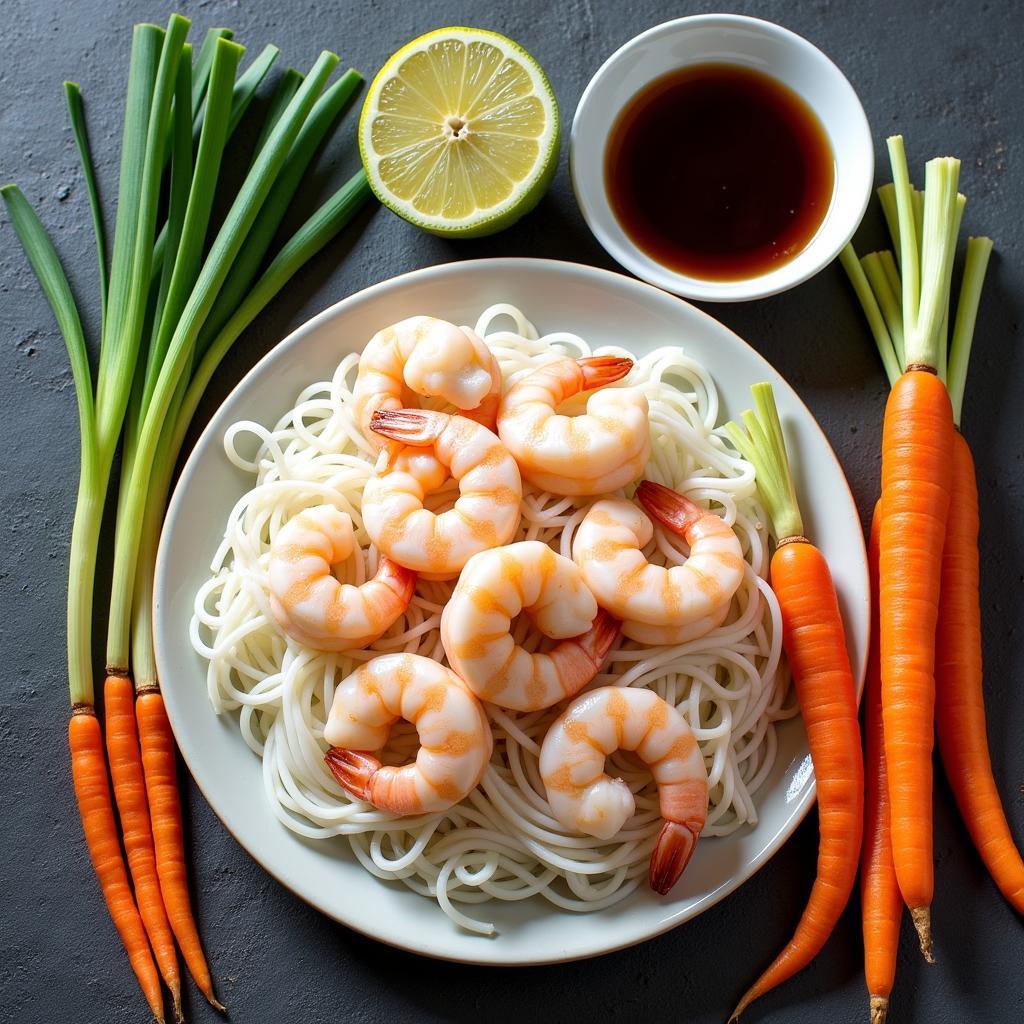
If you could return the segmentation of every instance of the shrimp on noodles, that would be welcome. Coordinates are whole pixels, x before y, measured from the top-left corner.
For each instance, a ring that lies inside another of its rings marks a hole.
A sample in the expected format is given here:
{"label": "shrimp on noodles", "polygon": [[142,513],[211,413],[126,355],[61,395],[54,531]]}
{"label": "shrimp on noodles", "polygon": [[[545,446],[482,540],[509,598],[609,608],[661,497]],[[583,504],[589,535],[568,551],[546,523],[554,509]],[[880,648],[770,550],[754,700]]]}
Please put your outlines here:
{"label": "shrimp on noodles", "polygon": [[[352,795],[382,810],[401,815],[441,812],[460,802],[479,784],[491,755],[494,740],[481,704],[452,671],[429,658],[411,654],[394,654],[375,657],[339,683],[323,733],[331,748],[324,757],[336,780]],[[385,747],[392,725],[401,718],[415,725],[421,743],[414,763],[398,767],[383,765],[375,753]]]}
{"label": "shrimp on noodles", "polygon": [[414,592],[416,573],[382,556],[375,576],[360,586],[339,583],[331,568],[347,559],[356,547],[351,517],[330,504],[307,508],[292,517],[276,534],[270,548],[268,566],[271,614],[287,635],[296,641],[321,651],[344,651],[364,647],[376,640],[406,611]]}
{"label": "shrimp on noodles", "polygon": [[373,414],[382,409],[398,409],[409,405],[409,392],[425,397],[439,397],[493,430],[503,382],[498,364],[486,343],[470,327],[459,327],[431,316],[413,316],[384,329],[373,336],[361,355],[353,395],[354,415],[365,436],[378,448],[386,442],[370,425]]}
{"label": "shrimp on noodles", "polygon": [[[501,401],[497,427],[500,438],[514,455],[525,478],[537,488],[559,495],[590,495],[612,492],[639,478],[651,456],[648,400],[638,388],[605,388],[626,375],[634,364],[630,358],[600,356],[575,359],[564,358],[548,363],[513,384]],[[578,393],[602,387],[588,398],[584,415],[572,416],[556,413],[560,404]]]}
{"label": "shrimp on noodles", "polygon": [[[441,618],[441,639],[450,664],[471,690],[483,699],[517,711],[540,710],[575,694],[593,678],[619,633],[619,623],[599,608],[575,563],[538,541],[525,541],[478,553],[468,561]],[[562,641],[548,653],[530,653],[516,644],[510,633],[511,621],[524,610],[543,634]]]}
{"label": "shrimp on noodles", "polygon": [[664,820],[651,855],[648,879],[653,890],[664,895],[674,886],[689,862],[706,819],[708,803],[708,782],[705,764],[692,730],[678,710],[652,691],[641,688],[605,686],[577,697],[547,731],[541,747],[539,767],[553,813],[563,825],[606,841],[614,837],[635,811],[634,797],[626,783],[605,773],[605,758],[617,750],[632,750],[649,766],[658,789],[659,807]]}
{"label": "shrimp on noodles", "polygon": [[[455,577],[474,553],[509,543],[519,525],[522,485],[517,463],[498,437],[485,427],[466,418],[433,411],[404,409],[379,411],[373,417],[373,429],[384,436],[416,448],[428,449],[458,482],[460,494],[453,508],[437,515],[422,504],[428,490],[421,475],[403,470],[401,463],[370,478],[364,487],[362,510],[365,527],[379,550],[394,560],[435,580]],[[410,451],[406,448],[399,456],[399,462]]]}
{"label": "shrimp on noodles", "polygon": [[623,620],[623,634],[646,644],[682,643],[695,639],[721,624],[744,577],[746,565],[738,536],[720,516],[703,509],[673,490],[645,479],[636,492],[637,499],[661,525],[690,545],[686,563],[668,568],[649,564],[642,550],[653,538],[653,525],[648,515],[631,501],[610,498],[594,503],[573,538],[572,555],[600,605]]}

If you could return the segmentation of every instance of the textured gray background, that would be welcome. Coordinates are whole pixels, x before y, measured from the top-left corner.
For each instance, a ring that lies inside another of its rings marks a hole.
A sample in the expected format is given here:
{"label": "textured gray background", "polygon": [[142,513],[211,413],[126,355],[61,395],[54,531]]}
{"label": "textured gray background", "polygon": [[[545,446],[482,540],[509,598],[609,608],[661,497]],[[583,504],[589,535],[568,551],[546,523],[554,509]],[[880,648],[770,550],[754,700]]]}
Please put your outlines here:
{"label": "textured gray background", "polygon": [[[65,349],[4,215],[0,215],[0,596],[0,1021],[138,1022],[147,1018],[143,1001],[98,893],[72,800],[67,751],[63,619],[67,548],[77,473],[76,413]],[[697,920],[638,948],[576,965],[514,970],[483,969],[433,962],[387,948],[326,920],[267,877],[228,836],[189,780],[183,779],[197,912],[219,990],[236,1021],[723,1021],[734,1000],[789,936],[815,870],[815,815],[749,884]],[[1024,618],[1024,430],[1020,311],[1024,299],[1021,106],[1024,101],[1019,12],[1011,2],[857,3],[805,0],[735,5],[738,10],[782,22],[820,46],[842,66],[864,102],[877,145],[892,129],[905,132],[913,162],[947,151],[964,158],[965,232],[992,233],[998,246],[982,305],[964,422],[978,462],[982,506],[986,682],[993,760],[1018,841],[1024,841],[1024,676],[1018,650]],[[96,273],[86,196],[63,106],[62,79],[81,82],[108,211],[114,194],[130,25],[180,9],[194,19],[196,39],[211,25],[229,25],[252,52],[271,40],[302,70],[325,45],[370,75],[401,43],[430,28],[467,22],[505,32],[530,49],[549,74],[567,123],[590,74],[613,49],[650,24],[715,6],[647,0],[524,0],[486,3],[257,0],[169,4],[162,0],[4,0],[0,74],[0,180],[18,180],[48,226],[96,330]],[[757,347],[789,378],[823,424],[844,465],[864,516],[875,499],[884,383],[869,335],[837,265],[789,294],[747,305],[712,307],[712,312]],[[940,772],[935,803],[938,890],[934,910],[939,966],[925,967],[905,934],[892,1016],[893,1022],[1007,1022],[1024,1020],[1024,926],[990,884],[956,816]],[[455,244],[422,235],[384,210],[366,215],[298,278],[242,339],[217,376],[198,419],[205,420],[244,370],[294,327],[341,296],[400,272],[446,261],[494,255],[539,255],[612,266],[588,233],[571,195],[564,162],[549,196],[520,226],[491,239]],[[749,1012],[750,1021],[805,1022],[866,1020],[856,898],[825,951],[807,971]],[[308,204],[356,166],[351,115],[319,166]],[[859,236],[866,245],[882,242],[880,218],[873,207]],[[190,989],[187,1008],[190,1021],[217,1019]]]}

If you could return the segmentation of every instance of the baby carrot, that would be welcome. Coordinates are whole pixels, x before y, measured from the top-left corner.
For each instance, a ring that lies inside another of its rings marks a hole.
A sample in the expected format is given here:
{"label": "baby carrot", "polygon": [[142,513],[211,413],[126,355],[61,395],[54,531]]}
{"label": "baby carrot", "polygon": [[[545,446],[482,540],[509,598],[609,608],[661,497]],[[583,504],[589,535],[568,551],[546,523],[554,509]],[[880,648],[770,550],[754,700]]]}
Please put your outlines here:
{"label": "baby carrot", "polygon": [[160,886],[169,920],[190,973],[206,999],[219,1011],[225,1009],[214,994],[212,981],[192,912],[188,888],[180,800],[177,785],[174,741],[161,694],[156,689],[138,694],[136,709]]}
{"label": "baby carrot", "polygon": [[755,467],[758,488],[771,517],[777,541],[770,569],[772,587],[778,599],[783,618],[783,643],[789,662],[808,739],[817,784],[820,834],[817,873],[805,910],[789,943],[739,1002],[729,1021],[736,1020],[750,1003],[805,968],[822,949],[846,905],[855,882],[862,839],[864,799],[863,766],[855,684],[849,662],[843,625],[832,579],[823,555],[803,534],[803,525],[794,491],[781,425],[769,383],[752,387],[757,413],[743,413],[747,434],[732,422],[726,426],[736,447]]}
{"label": "baby carrot", "polygon": [[865,688],[865,819],[861,866],[861,893],[865,978],[869,994],[871,1024],[884,1024],[888,1008],[888,999],[894,983],[903,904],[894,869],[890,833],[890,810],[882,722],[878,627],[879,615],[877,598],[880,521],[879,509],[877,504],[872,521],[869,547],[869,566],[871,578],[872,610],[871,632]]}
{"label": "baby carrot", "polygon": [[112,674],[107,677],[104,688],[104,715],[108,760],[127,858],[139,911],[161,974],[171,993],[177,1018],[181,1017],[180,978],[173,937],[164,906],[158,874],[134,711],[134,688],[130,679],[123,675]]}
{"label": "baby carrot", "polygon": [[155,1019],[162,1024],[164,1020],[159,976],[155,967],[143,923],[131,892],[123,860],[114,816],[100,726],[92,708],[81,706],[75,709],[68,725],[73,779],[89,853],[111,916],[126,948],[131,963]]}

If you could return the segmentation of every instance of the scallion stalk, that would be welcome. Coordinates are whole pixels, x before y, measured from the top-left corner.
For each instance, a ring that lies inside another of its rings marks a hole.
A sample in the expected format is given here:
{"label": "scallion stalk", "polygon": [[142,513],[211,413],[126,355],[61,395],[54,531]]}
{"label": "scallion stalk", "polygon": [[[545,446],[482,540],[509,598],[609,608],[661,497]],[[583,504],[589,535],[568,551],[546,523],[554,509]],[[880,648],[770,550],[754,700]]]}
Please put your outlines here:
{"label": "scallion stalk", "polygon": [[106,320],[108,281],[105,229],[97,181],[89,144],[84,112],[84,107],[79,85],[71,81],[65,81],[64,86],[69,115],[86,184],[97,251],[101,297],[102,321]]}
{"label": "scallion stalk", "polygon": [[6,185],[0,189],[14,228],[54,314],[68,351],[78,408],[80,435],[80,473],[77,500],[71,539],[67,611],[67,645],[70,695],[72,706],[93,705],[93,692],[91,633],[92,600],[99,534],[109,466],[103,465],[97,436],[91,374],[85,337],[71,289],[53,244],[33,209],[16,185]]}
{"label": "scallion stalk", "polygon": [[[112,600],[108,625],[108,648],[119,656],[128,649],[131,624],[131,598],[151,472],[160,437],[183,371],[192,357],[193,346],[234,261],[277,178],[305,120],[339,59],[335,55],[324,51],[281,117],[247,176],[214,241],[184,308],[175,322],[174,331],[143,417],[136,456],[132,463],[126,503],[119,511],[119,525],[115,538]],[[230,45],[221,40],[217,46]]]}

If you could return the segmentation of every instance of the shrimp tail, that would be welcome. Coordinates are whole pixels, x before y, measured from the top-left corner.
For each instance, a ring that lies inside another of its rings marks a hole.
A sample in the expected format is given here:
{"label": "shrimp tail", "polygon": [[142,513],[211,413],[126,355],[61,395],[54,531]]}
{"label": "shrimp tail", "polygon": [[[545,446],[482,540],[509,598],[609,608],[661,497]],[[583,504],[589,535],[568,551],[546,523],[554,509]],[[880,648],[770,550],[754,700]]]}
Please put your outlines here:
{"label": "shrimp tail", "polygon": [[335,747],[331,747],[326,754],[324,760],[339,784],[353,796],[366,802],[371,802],[371,792],[373,779],[381,767],[380,759],[367,752],[357,751]]}
{"label": "shrimp tail", "polygon": [[649,480],[643,480],[637,489],[636,496],[646,511],[664,527],[677,535],[683,536],[706,512],[688,498],[667,487]]}
{"label": "shrimp tail", "polygon": [[588,632],[575,639],[574,643],[578,646],[581,652],[591,661],[595,673],[600,667],[619,635],[621,626],[621,622],[603,609],[599,609],[598,613],[592,623]]}
{"label": "shrimp tail", "polygon": [[450,418],[447,414],[428,410],[402,409],[379,409],[373,413],[370,422],[371,430],[388,438],[417,447],[427,447],[433,445],[448,424]]}
{"label": "shrimp tail", "polygon": [[591,390],[611,384],[625,377],[630,371],[633,365],[633,360],[625,357],[605,356],[592,356],[577,359],[576,361],[581,373],[583,384],[582,390]]}
{"label": "shrimp tail", "polygon": [[651,856],[649,870],[649,883],[651,888],[660,895],[666,895],[679,879],[689,862],[696,847],[700,829],[694,829],[686,823],[666,821],[659,833]]}

